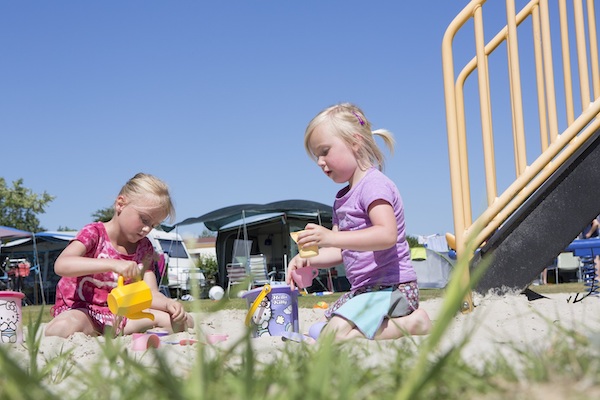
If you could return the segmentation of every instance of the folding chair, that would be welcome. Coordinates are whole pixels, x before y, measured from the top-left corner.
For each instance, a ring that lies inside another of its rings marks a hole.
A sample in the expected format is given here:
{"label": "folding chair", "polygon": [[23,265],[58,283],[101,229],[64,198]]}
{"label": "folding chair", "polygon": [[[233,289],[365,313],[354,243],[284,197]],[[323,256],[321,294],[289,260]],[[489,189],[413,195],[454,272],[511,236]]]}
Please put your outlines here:
{"label": "folding chair", "polygon": [[256,287],[263,286],[268,283],[271,284],[274,282],[274,277],[277,273],[276,271],[268,272],[266,258],[263,254],[258,255],[251,255],[249,260],[249,264],[250,274],[252,278],[251,286]]}
{"label": "folding chair", "polygon": [[560,282],[559,281],[559,271],[577,271],[577,276],[578,282],[582,282],[582,267],[581,263],[580,258],[576,256],[571,252],[563,252],[558,255],[555,269],[556,283]]}
{"label": "folding chair", "polygon": [[249,278],[244,265],[239,263],[231,263],[226,265],[226,268],[228,281],[227,292],[229,297],[230,295],[231,287],[234,285],[248,283],[247,289],[250,290],[251,286],[251,282]]}

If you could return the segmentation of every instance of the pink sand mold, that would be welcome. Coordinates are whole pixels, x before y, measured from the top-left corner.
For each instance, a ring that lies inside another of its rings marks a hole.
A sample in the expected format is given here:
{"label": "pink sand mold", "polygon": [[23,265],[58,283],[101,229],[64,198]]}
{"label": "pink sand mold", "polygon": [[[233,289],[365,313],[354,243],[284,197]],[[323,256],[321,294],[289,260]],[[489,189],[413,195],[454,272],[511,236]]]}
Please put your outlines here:
{"label": "pink sand mold", "polygon": [[206,336],[206,340],[208,344],[214,344],[225,341],[228,339],[228,335],[226,334],[210,334]]}
{"label": "pink sand mold", "polygon": [[150,348],[158,348],[160,345],[160,341],[159,336],[155,334],[139,333],[135,333],[131,336],[133,336],[131,346],[132,350],[137,351],[144,351]]}

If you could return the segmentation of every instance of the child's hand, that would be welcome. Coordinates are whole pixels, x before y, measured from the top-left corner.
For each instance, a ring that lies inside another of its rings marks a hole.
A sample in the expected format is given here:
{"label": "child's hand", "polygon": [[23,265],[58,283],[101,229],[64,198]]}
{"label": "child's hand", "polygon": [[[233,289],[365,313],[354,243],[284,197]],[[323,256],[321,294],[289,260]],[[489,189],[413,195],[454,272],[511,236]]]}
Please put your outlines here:
{"label": "child's hand", "polygon": [[293,291],[296,288],[294,280],[292,278],[292,271],[306,266],[310,266],[309,259],[302,258],[297,254],[290,262],[288,265],[288,270],[286,278],[286,284],[288,284]]}
{"label": "child's hand", "polygon": [[115,272],[122,276],[126,279],[130,279],[139,278],[141,274],[141,269],[137,262],[133,261],[128,261],[120,260],[116,263]]}
{"label": "child's hand", "polygon": [[301,247],[316,245],[319,247],[335,247],[331,239],[332,234],[333,234],[332,230],[326,228],[316,224],[310,223],[306,225],[301,239],[299,236],[298,242],[298,246]]}
{"label": "child's hand", "polygon": [[172,323],[182,323],[186,321],[187,315],[184,308],[182,304],[175,300],[170,299],[167,303],[166,310],[170,316]]}

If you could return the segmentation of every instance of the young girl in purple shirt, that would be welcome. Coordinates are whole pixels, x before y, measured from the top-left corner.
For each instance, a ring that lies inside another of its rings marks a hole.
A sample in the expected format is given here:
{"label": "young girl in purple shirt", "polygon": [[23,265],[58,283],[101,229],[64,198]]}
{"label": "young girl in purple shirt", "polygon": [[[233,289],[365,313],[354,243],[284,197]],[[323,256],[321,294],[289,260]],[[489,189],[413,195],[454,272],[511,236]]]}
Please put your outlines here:
{"label": "young girl in purple shirt", "polygon": [[419,308],[419,293],[416,274],[410,260],[410,252],[406,237],[403,203],[396,185],[382,173],[384,158],[374,139],[375,135],[381,136],[389,149],[393,150],[394,143],[392,134],[385,130],[371,131],[371,125],[360,108],[352,104],[344,103],[329,107],[318,114],[308,125],[304,138],[305,149],[327,176],[337,183],[347,185],[336,194],[333,209],[333,226],[331,230],[316,224],[307,224],[297,243],[299,247],[319,245],[319,254],[312,258],[304,259],[297,255],[289,263],[287,282],[294,288],[291,271],[308,266],[320,268],[330,268],[343,262],[352,289],[340,297],[327,311],[323,334],[334,334],[337,339],[361,338],[376,339],[395,339],[407,334],[416,335],[427,334],[432,326],[427,312]]}

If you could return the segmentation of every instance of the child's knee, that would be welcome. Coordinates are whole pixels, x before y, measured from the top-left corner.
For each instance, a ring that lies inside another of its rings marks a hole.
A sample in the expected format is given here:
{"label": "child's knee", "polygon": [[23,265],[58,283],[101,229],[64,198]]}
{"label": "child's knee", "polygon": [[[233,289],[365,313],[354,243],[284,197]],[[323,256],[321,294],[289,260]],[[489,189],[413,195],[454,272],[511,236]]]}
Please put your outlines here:
{"label": "child's knee", "polygon": [[186,324],[187,322],[187,328],[191,329],[194,328],[195,324],[195,322],[193,316],[189,313],[187,313],[187,319]]}

